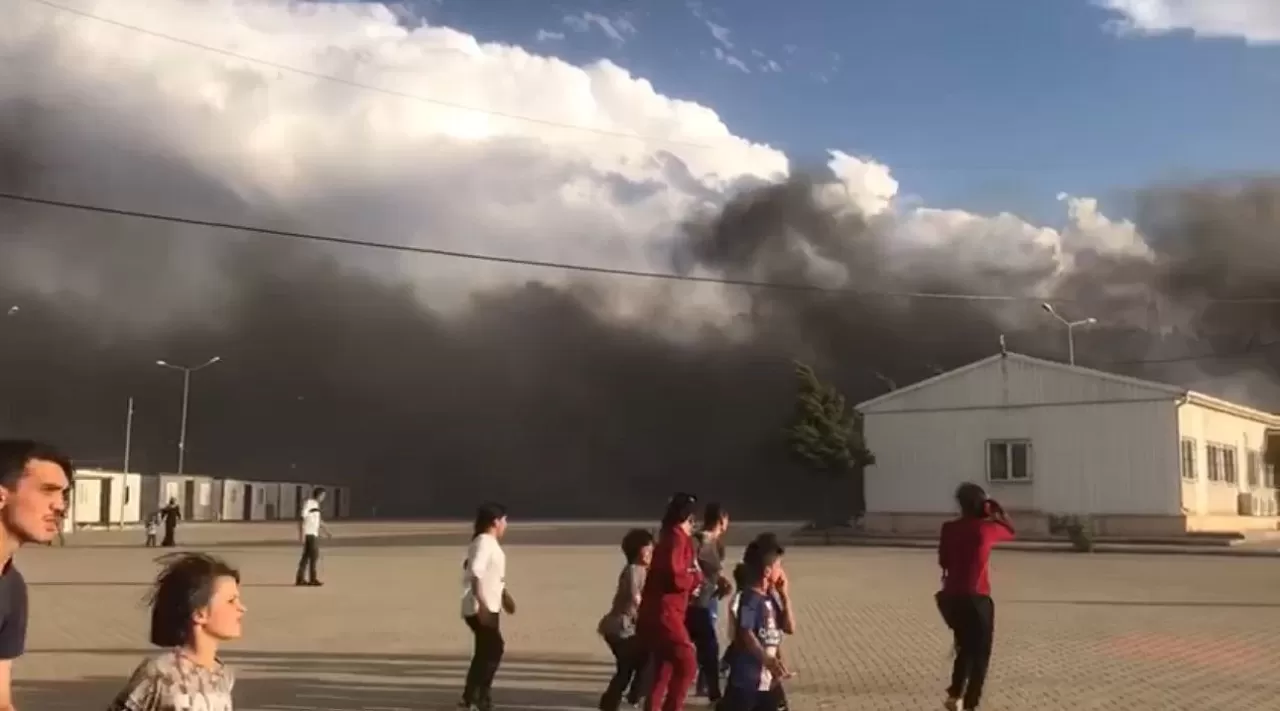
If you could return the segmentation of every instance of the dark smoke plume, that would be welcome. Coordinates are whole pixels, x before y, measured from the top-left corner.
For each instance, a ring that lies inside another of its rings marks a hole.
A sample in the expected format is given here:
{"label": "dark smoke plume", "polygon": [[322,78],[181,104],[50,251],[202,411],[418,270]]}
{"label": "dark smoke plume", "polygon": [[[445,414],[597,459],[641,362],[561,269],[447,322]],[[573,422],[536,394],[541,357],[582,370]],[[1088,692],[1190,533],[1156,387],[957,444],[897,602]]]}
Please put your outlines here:
{"label": "dark smoke plume", "polygon": [[[791,359],[809,360],[857,401],[995,352],[1001,333],[1015,351],[1064,359],[1064,332],[1031,300],[1018,303],[917,299],[838,292],[743,291],[744,321],[675,338],[660,326],[680,311],[693,286],[583,277],[564,287],[532,281],[478,292],[460,312],[434,309],[397,273],[392,256],[0,201],[0,305],[21,305],[0,323],[0,421],[6,430],[60,441],[86,463],[120,467],[126,400],[136,398],[133,468],[153,472],[173,469],[181,377],[152,365],[157,359],[196,364],[216,353],[224,362],[194,377],[187,470],[246,479],[326,481],[356,486],[360,510],[389,515],[463,514],[479,498],[505,499],[522,516],[652,516],[670,490],[692,490],[723,501],[742,516],[800,516],[812,514],[811,487],[786,464],[779,431],[791,409]],[[1081,363],[1267,400],[1280,367],[1280,347],[1240,357],[1145,366],[1120,362],[1246,350],[1280,337],[1280,309],[1273,305],[1209,305],[1211,297],[1280,297],[1280,188],[1271,180],[1154,189],[1140,199],[1140,223],[1155,259],[1081,249],[1073,272],[1047,295],[1070,300],[1061,307],[1104,322],[1076,339]],[[897,219],[831,209],[815,198],[816,178],[809,176],[744,192],[714,214],[690,217],[676,248],[675,269],[705,268],[726,276],[790,283],[839,284],[861,290],[1030,294],[1052,274],[1044,265],[1015,268],[993,261],[964,269],[948,256],[903,255],[893,241]],[[138,205],[161,195],[156,211],[256,225],[317,228],[310,216],[276,209],[162,151],[103,150],[123,138],[107,116],[88,125],[33,102],[0,104],[0,189],[92,203]],[[609,318],[597,305],[621,289],[649,295],[651,327]],[[76,161],[76,156],[106,154],[111,162]]]}

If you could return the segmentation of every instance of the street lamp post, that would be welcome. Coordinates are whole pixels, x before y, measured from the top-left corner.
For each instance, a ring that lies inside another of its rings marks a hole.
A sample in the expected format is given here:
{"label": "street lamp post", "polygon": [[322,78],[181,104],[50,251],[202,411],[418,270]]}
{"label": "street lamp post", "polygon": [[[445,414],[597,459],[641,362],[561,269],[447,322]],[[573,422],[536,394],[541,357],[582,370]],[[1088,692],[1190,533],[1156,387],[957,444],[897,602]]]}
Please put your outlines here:
{"label": "street lamp post", "polygon": [[1042,304],[1042,308],[1049,314],[1064,325],[1067,329],[1068,341],[1068,349],[1069,363],[1075,366],[1074,331],[1075,328],[1081,326],[1090,326],[1097,323],[1097,319],[1092,317],[1087,318],[1075,321],[1069,321],[1063,317],[1056,311],[1052,305],[1046,302]]}
{"label": "street lamp post", "polygon": [[199,366],[189,367],[172,364],[163,360],[156,361],[156,365],[183,373],[183,390],[180,429],[178,447],[177,475],[184,474],[185,459],[185,449],[190,386],[190,380],[193,373],[211,366],[219,362],[221,358],[217,355]]}

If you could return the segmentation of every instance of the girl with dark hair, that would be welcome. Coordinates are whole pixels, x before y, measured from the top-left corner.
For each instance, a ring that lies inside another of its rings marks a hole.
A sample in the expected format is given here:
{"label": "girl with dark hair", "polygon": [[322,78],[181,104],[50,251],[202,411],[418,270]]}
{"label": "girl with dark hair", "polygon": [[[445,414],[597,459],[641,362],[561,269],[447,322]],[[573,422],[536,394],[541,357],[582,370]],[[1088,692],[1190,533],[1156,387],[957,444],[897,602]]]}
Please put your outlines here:
{"label": "girl with dark hair", "polygon": [[240,638],[245,608],[240,597],[238,571],[216,558],[196,552],[167,557],[150,595],[151,617],[150,642],[166,650],[141,664],[111,704],[108,711],[180,711],[197,708],[213,711],[231,711],[234,676],[217,657],[220,642]]}
{"label": "girl with dark hair", "polygon": [[618,711],[625,691],[629,704],[636,705],[640,697],[643,670],[648,656],[636,635],[636,616],[654,549],[654,537],[648,530],[634,529],[624,536],[621,547],[627,562],[619,576],[610,611],[601,619],[597,631],[604,638],[615,658],[616,670],[599,702],[599,711]]}
{"label": "girl with dark hair", "polygon": [[645,707],[647,711],[681,711],[696,673],[696,663],[694,647],[685,623],[690,597],[701,581],[692,536],[697,499],[690,494],[678,493],[670,499],[662,520],[662,528],[653,555],[653,561],[646,579],[637,617],[638,631],[650,655],[652,671]]}
{"label": "girl with dark hair", "polygon": [[474,652],[468,671],[459,708],[471,711],[488,711],[492,708],[491,689],[505,650],[505,643],[500,630],[500,613],[515,614],[515,602],[507,590],[505,581],[506,559],[500,541],[507,527],[507,511],[501,504],[489,503],[478,508],[473,528],[473,537],[463,564],[464,576],[464,592],[462,600],[462,617],[474,636]]}
{"label": "girl with dark hair", "polygon": [[957,489],[955,497],[962,516],[943,525],[938,548],[939,564],[943,572],[942,590],[935,597],[944,621],[954,634],[955,652],[951,682],[947,692],[946,708],[952,711],[977,709],[980,702],[993,644],[994,624],[994,604],[990,596],[989,569],[990,552],[996,544],[1012,539],[1015,533],[1013,525],[1001,506],[976,484],[964,483]]}

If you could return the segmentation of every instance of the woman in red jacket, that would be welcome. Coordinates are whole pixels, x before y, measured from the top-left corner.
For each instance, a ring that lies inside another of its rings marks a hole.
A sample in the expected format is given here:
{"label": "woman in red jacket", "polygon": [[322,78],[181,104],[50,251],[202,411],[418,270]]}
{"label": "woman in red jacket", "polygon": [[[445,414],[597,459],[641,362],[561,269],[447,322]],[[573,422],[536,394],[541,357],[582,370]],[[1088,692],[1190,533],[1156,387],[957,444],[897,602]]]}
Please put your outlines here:
{"label": "woman in red jacket", "polygon": [[695,519],[696,497],[681,493],[672,497],[662,520],[662,527],[645,584],[637,617],[637,629],[650,652],[652,666],[645,711],[681,711],[696,671],[695,649],[685,624],[686,613],[690,599],[701,580],[691,533]]}

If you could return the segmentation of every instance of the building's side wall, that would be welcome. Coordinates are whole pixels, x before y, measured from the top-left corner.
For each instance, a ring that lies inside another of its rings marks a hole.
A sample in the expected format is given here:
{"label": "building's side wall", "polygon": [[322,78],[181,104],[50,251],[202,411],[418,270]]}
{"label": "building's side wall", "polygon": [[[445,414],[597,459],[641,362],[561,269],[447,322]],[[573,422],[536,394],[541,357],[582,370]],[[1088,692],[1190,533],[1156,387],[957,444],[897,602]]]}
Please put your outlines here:
{"label": "building's side wall", "polygon": [[[1279,519],[1273,516],[1241,516],[1239,506],[1240,494],[1252,491],[1275,497],[1275,489],[1266,486],[1265,471],[1259,471],[1257,485],[1250,487],[1248,464],[1250,450],[1259,454],[1264,451],[1268,426],[1264,423],[1193,403],[1180,405],[1177,413],[1179,438],[1191,441],[1194,454],[1194,480],[1182,479],[1180,488],[1182,505],[1188,516],[1189,527],[1195,530],[1275,530]],[[1235,452],[1235,481],[1227,481],[1225,474],[1216,481],[1210,480],[1208,450],[1210,444],[1228,447]]]}
{"label": "building's side wall", "polygon": [[279,493],[279,511],[278,513],[280,520],[292,521],[298,518],[298,508],[300,503],[297,497],[297,485],[293,483],[282,483],[278,485]]}
{"label": "building's side wall", "polygon": [[[981,484],[1011,511],[1033,516],[1027,522],[1040,526],[1047,515],[1082,514],[1093,516],[1102,528],[1146,529],[1152,535],[1182,525],[1175,404],[1170,398],[1096,404],[1062,405],[866,414],[864,426],[868,446],[877,458],[866,474],[867,526],[904,533],[931,532],[955,511],[954,489],[968,480]],[[1032,479],[1025,482],[989,482],[987,468],[988,440],[1026,440],[1031,443]]]}
{"label": "building's side wall", "polygon": [[264,503],[264,518],[267,520],[279,520],[280,496],[280,487],[278,483],[272,482],[267,482],[262,484],[264,493],[263,497]]}
{"label": "building's side wall", "polygon": [[216,521],[215,513],[219,502],[215,501],[213,479],[206,477],[193,477],[194,485],[194,498],[191,521]]}
{"label": "building's side wall", "polygon": [[73,493],[74,499],[71,517],[76,525],[96,524],[101,522],[102,480],[94,476],[83,475],[76,481]]}
{"label": "building's side wall", "polygon": [[244,481],[227,479],[223,481],[222,512],[222,521],[244,521]]}
{"label": "building's side wall", "polygon": [[261,521],[266,519],[266,497],[267,485],[255,482],[251,484],[253,492],[253,497],[251,503],[250,519],[256,521]]}

